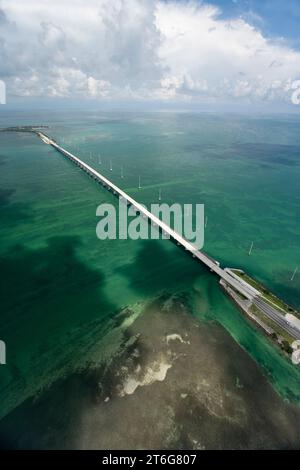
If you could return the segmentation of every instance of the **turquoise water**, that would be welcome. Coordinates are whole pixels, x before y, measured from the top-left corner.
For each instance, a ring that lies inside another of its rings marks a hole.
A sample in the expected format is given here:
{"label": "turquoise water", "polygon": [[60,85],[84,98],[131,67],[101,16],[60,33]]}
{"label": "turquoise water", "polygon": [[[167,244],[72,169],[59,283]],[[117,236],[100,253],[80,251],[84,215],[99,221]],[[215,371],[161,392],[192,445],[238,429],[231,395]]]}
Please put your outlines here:
{"label": "turquoise water", "polygon": [[[300,402],[300,370],[287,361],[260,332],[247,322],[221,291],[214,276],[167,241],[97,240],[96,235],[96,207],[103,202],[117,203],[113,196],[98,186],[78,169],[33,135],[2,133],[0,137],[0,166],[1,170],[0,211],[1,299],[0,336],[7,344],[7,365],[0,368],[0,391],[2,415],[42,387],[46,387],[57,378],[85,364],[93,344],[100,338],[108,322],[120,308],[150,299],[162,290],[188,290],[193,294],[195,314],[201,319],[219,321],[261,366],[279,392],[286,398]],[[67,112],[63,113],[39,112],[33,115],[0,111],[0,126],[43,123],[50,126],[47,133],[108,177],[145,205],[158,201],[158,192],[161,187],[163,202],[204,203],[208,218],[204,249],[226,266],[234,266],[244,269],[294,306],[300,308],[300,273],[290,282],[295,267],[300,264],[300,131],[300,118],[291,116],[259,117],[173,113],[136,113]],[[247,255],[251,241],[255,243],[252,255]],[[138,175],[141,175],[142,189],[138,189]],[[102,164],[97,163],[101,152]],[[121,165],[125,175],[121,179]]]}

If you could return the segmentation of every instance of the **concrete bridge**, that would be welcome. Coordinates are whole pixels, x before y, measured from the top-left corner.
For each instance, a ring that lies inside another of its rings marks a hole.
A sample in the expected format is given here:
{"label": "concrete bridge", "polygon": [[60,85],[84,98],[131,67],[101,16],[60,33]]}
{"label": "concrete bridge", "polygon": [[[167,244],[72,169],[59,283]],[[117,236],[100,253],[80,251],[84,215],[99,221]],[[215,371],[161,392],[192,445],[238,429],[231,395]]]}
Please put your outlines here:
{"label": "concrete bridge", "polygon": [[131,205],[132,207],[146,218],[148,222],[159,228],[166,236],[167,233],[171,240],[183,248],[195,258],[206,266],[228,284],[232,288],[245,298],[249,300],[263,310],[266,315],[291,334],[295,339],[300,339],[300,331],[288,324],[283,315],[273,307],[270,311],[270,306],[264,299],[262,295],[258,290],[234,276],[227,270],[220,267],[220,264],[202,251],[198,250],[192,243],[188,241],[144,207],[120,188],[93,168],[59,145],[45,134],[37,130],[36,133],[44,143],[50,145],[84,171],[97,182],[124,201],[127,205]]}

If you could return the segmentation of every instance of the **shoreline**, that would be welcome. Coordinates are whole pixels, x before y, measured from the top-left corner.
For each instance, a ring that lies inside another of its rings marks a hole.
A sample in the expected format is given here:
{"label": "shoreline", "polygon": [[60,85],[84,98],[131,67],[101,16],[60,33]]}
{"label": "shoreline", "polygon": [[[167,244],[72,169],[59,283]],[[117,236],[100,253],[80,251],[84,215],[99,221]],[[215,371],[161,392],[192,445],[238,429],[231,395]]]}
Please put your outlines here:
{"label": "shoreline", "polygon": [[[208,322],[200,322],[191,313],[186,294],[174,294],[164,293],[147,305],[141,314],[123,330],[122,340],[116,354],[105,362],[93,364],[60,380],[33,400],[28,400],[0,422],[0,436],[6,436],[16,448],[113,448],[175,448],[197,449],[224,448],[260,448],[261,444],[268,448],[295,448],[300,445],[298,430],[300,425],[300,410],[298,406],[286,402],[275,390],[259,366],[231,337],[219,324]],[[29,419],[32,424],[31,436],[27,435],[24,425]],[[58,406],[63,398],[65,404],[63,410]],[[128,422],[132,424],[130,429],[123,424]],[[279,414],[281,422],[280,429],[278,425]]]}

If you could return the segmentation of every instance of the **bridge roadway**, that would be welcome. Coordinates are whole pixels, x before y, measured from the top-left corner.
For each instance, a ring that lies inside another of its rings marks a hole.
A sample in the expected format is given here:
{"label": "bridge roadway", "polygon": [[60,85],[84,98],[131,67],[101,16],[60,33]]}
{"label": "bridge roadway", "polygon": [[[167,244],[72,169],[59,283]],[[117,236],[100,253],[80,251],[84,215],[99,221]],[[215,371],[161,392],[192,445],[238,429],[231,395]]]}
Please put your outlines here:
{"label": "bridge roadway", "polygon": [[251,286],[244,283],[240,282],[222,268],[221,268],[217,262],[193,245],[143,206],[116,185],[93,168],[59,145],[52,139],[37,130],[37,134],[43,142],[52,146],[59,152],[65,156],[101,184],[116,195],[126,203],[133,207],[150,221],[155,226],[159,227],[164,235],[168,235],[171,239],[181,246],[193,256],[215,273],[229,285],[247,299],[255,303],[258,307],[262,309],[266,315],[282,327],[297,339],[300,339],[300,331],[293,327],[286,321],[284,316],[275,309],[270,307],[268,303],[264,301],[263,297],[257,293],[259,292]]}
{"label": "bridge roadway", "polygon": [[253,304],[278,325],[282,328],[293,337],[298,340],[300,340],[300,332],[297,328],[287,321],[283,315],[279,314],[276,308],[272,307],[269,303],[265,302],[262,298],[256,297],[253,300]]}

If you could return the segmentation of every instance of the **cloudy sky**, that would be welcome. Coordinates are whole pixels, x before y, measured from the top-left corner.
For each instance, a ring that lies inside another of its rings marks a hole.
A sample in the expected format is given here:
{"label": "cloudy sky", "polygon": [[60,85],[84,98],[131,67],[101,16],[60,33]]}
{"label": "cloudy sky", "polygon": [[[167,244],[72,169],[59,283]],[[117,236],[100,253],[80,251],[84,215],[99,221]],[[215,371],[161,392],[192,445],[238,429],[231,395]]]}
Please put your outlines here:
{"label": "cloudy sky", "polygon": [[300,0],[214,0],[208,1],[190,0],[0,0],[0,79],[6,83],[9,102],[76,100],[90,100],[103,103],[159,103],[163,105],[190,106],[205,108],[218,104],[228,106],[245,105],[259,106],[267,108],[297,108],[290,100],[300,86]]}

